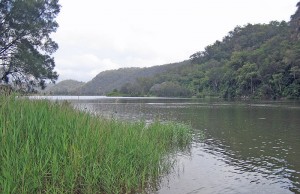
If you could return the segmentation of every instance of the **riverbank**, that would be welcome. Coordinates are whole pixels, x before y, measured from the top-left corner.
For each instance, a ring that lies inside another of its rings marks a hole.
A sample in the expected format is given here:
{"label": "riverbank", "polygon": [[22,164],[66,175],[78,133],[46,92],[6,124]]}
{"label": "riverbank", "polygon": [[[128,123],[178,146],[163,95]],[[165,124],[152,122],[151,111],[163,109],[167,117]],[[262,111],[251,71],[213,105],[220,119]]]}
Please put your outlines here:
{"label": "riverbank", "polygon": [[43,100],[31,100],[0,96],[0,193],[124,193],[143,192],[148,189],[155,189],[160,177],[170,171],[174,162],[170,156],[170,154],[180,149],[187,149],[191,138],[189,127],[183,125],[167,123],[168,124],[155,123],[148,125],[142,122],[134,123],[103,119],[75,110],[66,103],[56,103]]}

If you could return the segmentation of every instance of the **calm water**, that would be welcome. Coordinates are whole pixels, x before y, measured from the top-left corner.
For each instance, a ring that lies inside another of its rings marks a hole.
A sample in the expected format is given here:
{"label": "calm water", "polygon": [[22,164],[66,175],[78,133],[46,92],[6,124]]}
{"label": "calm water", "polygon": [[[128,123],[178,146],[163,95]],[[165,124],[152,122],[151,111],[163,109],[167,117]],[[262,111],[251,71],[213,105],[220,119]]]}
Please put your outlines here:
{"label": "calm water", "polygon": [[[150,122],[156,119],[184,122],[192,125],[195,130],[195,136],[190,154],[178,153],[176,167],[170,176],[164,177],[160,188],[155,192],[160,194],[209,193],[285,193],[300,193],[300,102],[292,101],[226,102],[218,100],[175,99],[153,98],[137,98],[69,97],[69,99],[75,107],[107,117],[130,120],[143,120]],[[205,135],[203,139],[197,137],[197,131],[203,131]]]}

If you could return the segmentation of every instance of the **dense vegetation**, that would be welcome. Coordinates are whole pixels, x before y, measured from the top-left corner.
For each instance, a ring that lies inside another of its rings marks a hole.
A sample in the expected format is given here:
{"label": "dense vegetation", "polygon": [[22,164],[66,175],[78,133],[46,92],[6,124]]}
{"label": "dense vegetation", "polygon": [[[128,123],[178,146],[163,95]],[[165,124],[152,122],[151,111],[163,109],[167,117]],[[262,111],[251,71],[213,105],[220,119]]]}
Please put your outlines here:
{"label": "dense vegetation", "polygon": [[[140,96],[142,92],[140,86],[136,82],[137,79],[146,78],[152,77],[160,73],[167,72],[174,68],[190,64],[190,61],[182,61],[184,62],[155,66],[146,68],[139,68],[135,67],[131,68],[122,68],[115,70],[110,70],[101,72],[94,78],[90,81],[84,84],[80,82],[73,80],[65,80],[60,82],[55,85],[49,85],[45,91],[39,91],[42,93],[57,95],[106,95],[110,94],[119,95]],[[123,93],[119,92],[124,89]],[[148,90],[146,87],[144,90]]]}
{"label": "dense vegetation", "polygon": [[52,85],[48,85],[46,89],[39,92],[48,95],[76,95],[80,94],[78,92],[85,83],[84,82],[80,82],[75,80],[65,80],[58,83],[59,84]]}
{"label": "dense vegetation", "polygon": [[142,193],[146,189],[155,188],[157,182],[162,175],[169,172],[174,161],[169,154],[180,149],[187,149],[191,138],[188,127],[177,124],[165,124],[155,123],[148,125],[144,123],[130,123],[112,120],[106,120],[75,110],[65,103],[61,104],[38,100],[33,101],[11,97],[0,96],[0,193]]}
{"label": "dense vegetation", "polygon": [[121,93],[137,95],[178,96],[218,96],[226,98],[239,98],[243,97],[266,98],[279,98],[283,97],[296,98],[300,98],[300,10],[300,3],[299,1],[297,11],[291,18],[290,22],[281,22],[273,21],[268,24],[248,24],[242,27],[238,26],[220,41],[206,47],[204,51],[198,52],[190,56],[191,64],[174,68],[167,72],[159,73],[152,77],[144,78],[139,78],[135,84],[134,90],[140,92],[133,92],[128,86],[124,85]]}
{"label": "dense vegetation", "polygon": [[55,64],[52,54],[57,50],[58,46],[51,38],[50,34],[56,31],[59,26],[55,20],[60,10],[60,6],[57,0],[1,0],[0,3],[0,83],[10,84],[16,89],[30,92],[34,90],[34,87],[41,86],[43,89],[47,80],[55,81],[58,77],[56,71],[54,70]]}
{"label": "dense vegetation", "polygon": [[[158,66],[154,66],[149,68],[121,68],[121,69],[105,71],[100,73],[94,78],[78,90],[78,94],[89,95],[105,95],[109,93],[115,89],[119,91],[124,84],[133,89],[136,87],[136,80],[140,77],[145,77],[143,78],[152,77],[157,74],[162,72],[166,72],[175,67],[182,66],[190,62],[182,62],[180,63],[176,63]],[[138,95],[137,91],[132,90],[132,96]]]}

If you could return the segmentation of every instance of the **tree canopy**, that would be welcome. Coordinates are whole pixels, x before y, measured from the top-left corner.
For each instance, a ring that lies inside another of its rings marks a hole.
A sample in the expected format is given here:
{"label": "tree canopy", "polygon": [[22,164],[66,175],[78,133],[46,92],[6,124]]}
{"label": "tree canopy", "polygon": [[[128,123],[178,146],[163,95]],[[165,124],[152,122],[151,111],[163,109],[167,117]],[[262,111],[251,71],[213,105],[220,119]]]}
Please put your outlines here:
{"label": "tree canopy", "polygon": [[55,19],[60,10],[60,6],[57,0],[1,0],[0,3],[0,82],[9,83],[15,86],[24,87],[24,85],[28,91],[34,86],[38,86],[45,87],[45,80],[55,81],[58,76],[54,70],[55,64],[54,59],[51,55],[58,49],[58,45],[51,39],[50,34],[56,31],[58,27],[58,25]]}

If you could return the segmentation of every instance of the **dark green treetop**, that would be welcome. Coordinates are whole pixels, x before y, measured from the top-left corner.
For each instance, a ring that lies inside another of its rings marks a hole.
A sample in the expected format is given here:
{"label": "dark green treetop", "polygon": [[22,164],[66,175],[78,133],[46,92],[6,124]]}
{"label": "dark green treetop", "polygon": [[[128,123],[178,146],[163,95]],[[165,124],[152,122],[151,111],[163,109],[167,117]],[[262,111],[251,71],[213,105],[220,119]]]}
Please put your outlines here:
{"label": "dark green treetop", "polygon": [[43,88],[46,80],[50,80],[53,82],[57,79],[58,75],[54,70],[55,64],[54,59],[51,55],[58,49],[58,45],[51,39],[50,34],[58,29],[58,25],[55,19],[60,10],[60,5],[58,4],[58,0],[1,0],[0,3],[0,82],[8,83],[20,86],[26,86],[26,90],[30,90],[34,86],[40,86]]}
{"label": "dark green treetop", "polygon": [[300,40],[300,0],[297,4],[298,9],[297,10],[291,17],[290,26],[291,24],[292,29],[293,33],[292,31],[292,37],[293,39]]}

